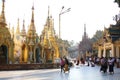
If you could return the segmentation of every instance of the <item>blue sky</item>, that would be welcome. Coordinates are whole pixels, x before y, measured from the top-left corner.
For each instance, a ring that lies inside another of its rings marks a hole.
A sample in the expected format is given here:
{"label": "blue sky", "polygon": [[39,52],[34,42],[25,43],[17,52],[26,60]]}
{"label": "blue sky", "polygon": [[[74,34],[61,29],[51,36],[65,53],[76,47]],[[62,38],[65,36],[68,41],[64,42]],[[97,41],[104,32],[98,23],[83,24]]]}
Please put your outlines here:
{"label": "blue sky", "polygon": [[[110,24],[114,24],[116,22],[114,21],[113,20],[113,16],[119,13],[119,9],[117,4],[113,2],[115,1],[113,0],[6,0],[5,3],[5,8],[6,20],[8,24],[10,23],[12,28],[13,25],[16,29],[17,23],[17,19],[20,18],[20,25],[22,29],[22,22],[24,18],[25,20],[25,25],[26,29],[27,29],[31,19],[31,8],[34,4],[35,11],[34,9],[35,15],[35,24],[37,32],[40,35],[46,21],[48,10],[48,6],[50,6],[50,13],[54,19],[54,25],[56,32],[57,36],[59,32],[59,14],[61,10],[62,6],[64,6],[64,7],[63,11],[69,8],[71,8],[71,11],[61,15],[61,38],[67,40],[73,40],[76,42],[82,41],[81,40],[84,33],[84,24],[86,24],[86,31],[88,35],[90,38],[95,34],[96,30],[104,30],[104,26],[108,28]],[[1,12],[1,8],[0,7],[0,10]],[[1,6],[1,3],[0,5]]]}

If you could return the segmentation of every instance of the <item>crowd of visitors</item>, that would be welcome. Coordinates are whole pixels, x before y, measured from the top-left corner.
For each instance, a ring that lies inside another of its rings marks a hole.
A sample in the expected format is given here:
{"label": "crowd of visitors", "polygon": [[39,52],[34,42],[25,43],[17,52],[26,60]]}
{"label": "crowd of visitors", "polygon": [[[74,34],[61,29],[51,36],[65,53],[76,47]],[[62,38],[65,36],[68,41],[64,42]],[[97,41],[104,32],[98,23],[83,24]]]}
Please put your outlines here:
{"label": "crowd of visitors", "polygon": [[108,71],[110,74],[114,74],[114,67],[116,64],[116,67],[119,67],[120,62],[120,58],[110,57],[100,57],[102,58],[96,57],[92,57],[94,58],[90,58],[88,62],[89,63],[93,63],[97,65],[98,65],[102,66],[100,68],[100,72],[102,72],[106,73]]}
{"label": "crowd of visitors", "polygon": [[114,67],[116,62],[116,58],[112,57],[106,58],[107,57],[102,57],[100,61],[101,65],[100,71],[103,71],[105,74],[107,72],[107,68],[110,74],[114,74]]}
{"label": "crowd of visitors", "polygon": [[[77,58],[77,59],[73,61],[76,66],[79,66],[79,64],[85,65],[93,67],[95,67],[95,65],[101,66],[100,67],[100,72],[106,73],[109,72],[109,74],[114,74],[114,67],[117,66],[115,67],[120,68],[120,58],[110,57],[100,57],[102,58],[96,57],[87,57],[85,58],[79,58],[81,59]],[[61,58],[60,64],[61,68],[61,72],[64,71],[65,72],[70,70],[70,67],[71,65],[69,61],[66,57],[62,57],[64,58]]]}
{"label": "crowd of visitors", "polygon": [[83,65],[86,64],[88,66],[95,67],[95,65],[101,66],[100,67],[100,72],[106,73],[107,71],[111,74],[114,74],[114,69],[115,65],[117,68],[120,67],[120,58],[108,57],[100,57],[102,58],[96,57],[87,57],[84,59],[85,58],[76,59],[76,65],[83,64]]}

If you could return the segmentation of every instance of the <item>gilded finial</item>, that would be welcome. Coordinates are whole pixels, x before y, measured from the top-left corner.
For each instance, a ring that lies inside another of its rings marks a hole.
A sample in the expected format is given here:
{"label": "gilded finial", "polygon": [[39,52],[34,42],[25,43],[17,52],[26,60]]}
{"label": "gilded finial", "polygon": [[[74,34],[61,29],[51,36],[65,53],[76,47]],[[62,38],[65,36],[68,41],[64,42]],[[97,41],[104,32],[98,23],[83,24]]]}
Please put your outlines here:
{"label": "gilded finial", "polygon": [[3,4],[2,7],[3,12],[4,10],[4,4],[5,0],[2,0]]}
{"label": "gilded finial", "polygon": [[84,32],[86,32],[86,24],[84,24]]}
{"label": "gilded finial", "polygon": [[5,0],[2,0],[2,11],[0,17],[0,22],[5,23],[5,16],[4,12],[5,4],[4,5]]}
{"label": "gilded finial", "polygon": [[32,10],[34,10],[34,5],[33,3]]}
{"label": "gilded finial", "polygon": [[16,33],[19,34],[20,33],[19,22],[19,17],[18,19],[17,26]]}
{"label": "gilded finial", "polygon": [[23,30],[25,30],[25,20],[23,18]]}
{"label": "gilded finial", "polygon": [[25,20],[23,18],[23,27],[21,31],[21,35],[24,36],[26,35],[25,24]]}
{"label": "gilded finial", "polygon": [[34,32],[36,32],[34,21],[34,4],[32,7],[32,16],[31,21],[28,32],[32,30],[34,34]]}
{"label": "gilded finial", "polygon": [[34,5],[33,3],[32,10],[32,17],[31,22],[34,22]]}
{"label": "gilded finial", "polygon": [[49,17],[50,8],[48,5],[48,15]]}

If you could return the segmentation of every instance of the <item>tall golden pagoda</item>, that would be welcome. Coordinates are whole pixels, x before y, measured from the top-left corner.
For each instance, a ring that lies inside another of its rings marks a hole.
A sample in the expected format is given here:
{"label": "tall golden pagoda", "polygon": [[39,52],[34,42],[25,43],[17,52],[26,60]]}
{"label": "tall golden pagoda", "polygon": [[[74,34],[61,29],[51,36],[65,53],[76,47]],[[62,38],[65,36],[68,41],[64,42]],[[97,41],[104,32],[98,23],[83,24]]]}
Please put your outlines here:
{"label": "tall golden pagoda", "polygon": [[[19,22],[19,18],[18,21],[16,31],[14,35],[14,41],[15,45],[14,52],[14,56],[16,63],[39,63],[40,61],[40,53],[41,49],[39,38],[36,32],[34,21],[34,5],[32,8],[32,16],[30,25],[28,29],[28,31],[26,34],[25,26],[25,22],[23,19],[23,23],[21,33],[20,31]],[[12,34],[14,33],[13,31]]]}
{"label": "tall golden pagoda", "polygon": [[23,42],[22,44],[23,40],[23,37],[21,35],[19,22],[19,18],[17,24],[16,32],[13,31],[15,30],[11,30],[11,35],[13,35],[14,43],[15,44],[14,51],[14,55],[15,63],[19,63],[19,62],[21,59],[22,47],[21,49]]}
{"label": "tall golden pagoda", "polygon": [[36,32],[34,21],[34,5],[32,8],[32,16],[31,21],[27,34],[26,33],[24,25],[24,20],[23,23],[23,28],[21,32],[22,42],[22,44],[21,51],[22,49],[21,54],[22,52],[21,57],[21,63],[36,63],[40,62],[40,53],[41,47],[39,43],[39,38]]}
{"label": "tall golden pagoda", "polygon": [[5,2],[6,1],[2,0],[2,9],[0,17],[0,64],[9,64],[14,62],[14,54],[13,53],[14,45],[13,38],[12,40],[11,35],[7,27],[5,16],[4,10],[5,6]]}
{"label": "tall golden pagoda", "polygon": [[57,40],[55,33],[54,26],[54,19],[53,21],[52,16],[49,15],[49,6],[48,8],[48,16],[46,21],[46,25],[45,23],[44,28],[40,37],[40,39],[42,47],[42,56],[45,63],[54,63],[55,61],[55,59],[59,58],[59,52]]}
{"label": "tall golden pagoda", "polygon": [[55,61],[55,59],[59,58],[59,52],[57,40],[55,33],[54,26],[54,19],[53,21],[52,16],[49,15],[49,8],[48,11],[48,15],[45,26],[44,25],[44,30],[43,30],[41,35],[39,37],[36,31],[34,16],[34,6],[32,6],[32,15],[30,24],[27,32],[26,33],[25,26],[25,20],[23,20],[22,30],[20,30],[19,18],[18,20],[16,29],[15,31],[13,26],[11,31],[10,26],[9,24],[8,28],[9,26],[9,30],[6,26],[7,26],[5,19],[4,8],[4,0],[3,1],[2,12],[0,16],[0,48],[0,64],[9,64],[10,62],[16,64],[21,64],[25,63],[29,64],[34,63],[54,63]]}

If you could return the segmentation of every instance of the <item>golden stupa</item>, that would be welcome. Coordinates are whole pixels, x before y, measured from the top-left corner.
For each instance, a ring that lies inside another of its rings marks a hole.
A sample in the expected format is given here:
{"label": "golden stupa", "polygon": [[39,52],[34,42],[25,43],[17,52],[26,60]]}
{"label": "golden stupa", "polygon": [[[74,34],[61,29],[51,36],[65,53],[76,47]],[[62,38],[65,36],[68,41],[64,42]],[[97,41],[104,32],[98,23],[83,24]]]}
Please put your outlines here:
{"label": "golden stupa", "polygon": [[[54,28],[54,21],[50,15],[49,17],[49,8],[48,11],[48,17],[41,35],[39,37],[36,31],[34,16],[34,5],[32,8],[32,14],[31,21],[28,28],[27,32],[26,33],[25,26],[25,20],[23,20],[22,30],[20,30],[19,19],[18,20],[17,26],[16,30],[14,30],[14,26],[12,29],[6,27],[7,25],[6,20],[5,22],[4,5],[4,0],[1,2],[3,3],[2,7],[2,11],[0,17],[0,64],[11,64],[9,63],[18,64],[22,64],[41,63],[55,63],[55,60],[59,58],[59,49],[57,39]],[[10,26],[11,25],[7,26],[10,27]]]}
{"label": "golden stupa", "polygon": [[0,17],[0,64],[10,64],[14,62],[14,54],[13,53],[14,45],[13,38],[12,40],[11,35],[7,27],[5,16],[4,9],[5,8],[4,5],[4,0],[3,0],[2,5],[2,9]]}

